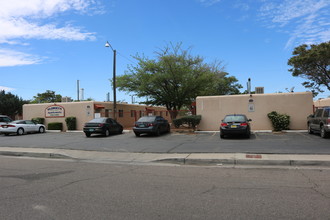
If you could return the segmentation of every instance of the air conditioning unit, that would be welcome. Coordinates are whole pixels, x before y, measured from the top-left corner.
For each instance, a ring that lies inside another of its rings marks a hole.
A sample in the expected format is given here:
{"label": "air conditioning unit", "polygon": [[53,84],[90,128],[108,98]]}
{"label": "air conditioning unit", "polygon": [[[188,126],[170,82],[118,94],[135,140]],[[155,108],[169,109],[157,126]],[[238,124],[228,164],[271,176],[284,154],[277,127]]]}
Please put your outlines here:
{"label": "air conditioning unit", "polygon": [[258,94],[264,94],[264,87],[255,87],[255,93]]}

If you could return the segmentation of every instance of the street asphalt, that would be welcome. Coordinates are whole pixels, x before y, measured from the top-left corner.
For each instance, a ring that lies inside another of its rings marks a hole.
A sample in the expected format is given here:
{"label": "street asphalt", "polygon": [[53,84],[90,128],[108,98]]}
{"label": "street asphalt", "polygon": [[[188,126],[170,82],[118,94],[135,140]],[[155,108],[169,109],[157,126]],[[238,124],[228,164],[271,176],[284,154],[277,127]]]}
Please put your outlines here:
{"label": "street asphalt", "polygon": [[254,132],[251,139],[247,139],[239,137],[232,137],[220,140],[218,132],[182,133],[175,132],[158,137],[148,136],[136,138],[131,131],[127,131],[122,135],[113,135],[109,137],[96,136],[89,138],[84,137],[83,133],[79,132],[70,133],[66,132],[56,133],[47,132],[46,134],[32,134],[20,136],[12,135],[8,136],[0,135],[0,155],[9,156],[35,157],[61,159],[68,159],[103,162],[142,164],[167,163],[183,165],[203,165],[226,166],[254,165],[287,166],[330,166],[330,139],[323,139],[317,135],[310,135],[305,131],[293,131],[281,133],[263,132]]}

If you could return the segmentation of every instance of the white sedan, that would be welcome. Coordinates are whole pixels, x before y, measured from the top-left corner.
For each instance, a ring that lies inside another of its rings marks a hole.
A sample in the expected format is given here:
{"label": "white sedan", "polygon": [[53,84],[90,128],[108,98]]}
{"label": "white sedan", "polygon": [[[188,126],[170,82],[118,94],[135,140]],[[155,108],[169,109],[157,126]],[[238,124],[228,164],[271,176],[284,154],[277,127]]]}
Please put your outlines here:
{"label": "white sedan", "polygon": [[0,127],[0,134],[5,134],[6,136],[12,133],[17,133],[15,134],[20,135],[28,133],[35,133],[39,132],[40,133],[44,133],[45,131],[45,126],[42,124],[37,124],[30,120],[17,120],[6,124],[2,124]]}

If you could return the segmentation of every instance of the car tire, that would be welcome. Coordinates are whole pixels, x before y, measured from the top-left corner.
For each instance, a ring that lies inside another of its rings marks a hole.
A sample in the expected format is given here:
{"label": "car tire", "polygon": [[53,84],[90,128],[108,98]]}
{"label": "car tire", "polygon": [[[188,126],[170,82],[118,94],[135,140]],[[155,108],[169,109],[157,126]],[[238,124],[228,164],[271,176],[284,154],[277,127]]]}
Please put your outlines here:
{"label": "car tire", "polygon": [[45,128],[44,127],[40,127],[39,129],[39,133],[45,133]]}
{"label": "car tire", "polygon": [[309,134],[313,134],[314,133],[312,129],[310,124],[308,124],[308,132]]}
{"label": "car tire", "polygon": [[167,133],[170,133],[171,129],[169,124],[167,128]]}
{"label": "car tire", "polygon": [[246,135],[246,139],[247,137],[249,139],[251,135],[251,131],[248,131]]}
{"label": "car tire", "polygon": [[91,133],[87,132],[85,132],[85,136],[88,137],[92,136],[91,135]]}
{"label": "car tire", "polygon": [[24,133],[24,129],[23,128],[19,128],[17,131],[17,135],[23,135]]}
{"label": "car tire", "polygon": [[222,139],[226,136],[220,133],[220,138]]}
{"label": "car tire", "polygon": [[157,129],[155,133],[156,136],[160,136],[161,133],[160,128],[157,128]]}
{"label": "car tire", "polygon": [[106,137],[110,136],[110,133],[109,129],[106,129],[104,134]]}
{"label": "car tire", "polygon": [[320,136],[323,138],[327,138],[329,135],[329,133],[325,131],[324,127],[323,126],[321,127]]}
{"label": "car tire", "polygon": [[134,132],[136,137],[140,137],[140,133]]}

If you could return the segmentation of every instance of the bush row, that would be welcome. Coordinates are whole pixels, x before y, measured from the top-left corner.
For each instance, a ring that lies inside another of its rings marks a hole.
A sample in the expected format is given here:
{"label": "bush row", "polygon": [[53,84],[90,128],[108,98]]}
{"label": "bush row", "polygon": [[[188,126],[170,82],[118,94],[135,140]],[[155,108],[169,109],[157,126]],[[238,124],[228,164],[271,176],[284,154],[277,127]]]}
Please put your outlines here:
{"label": "bush row", "polygon": [[188,125],[188,127],[195,129],[198,124],[200,123],[201,119],[201,115],[193,115],[189,116],[186,116],[181,118],[175,119],[173,121],[174,126],[177,128],[178,128],[183,125]]}
{"label": "bush row", "polygon": [[289,129],[290,121],[290,116],[289,116],[285,114],[280,114],[275,111],[273,111],[267,114],[268,118],[271,120],[274,130],[274,131],[278,131],[287,130]]}
{"label": "bush row", "polygon": [[[67,117],[65,120],[68,130],[76,130],[76,117]],[[51,122],[53,123],[48,123],[48,130],[63,130],[63,123],[59,122]],[[37,118],[32,118],[33,123],[44,124],[45,120],[44,118],[36,117]]]}

